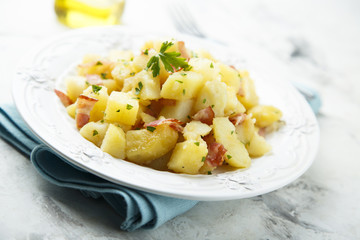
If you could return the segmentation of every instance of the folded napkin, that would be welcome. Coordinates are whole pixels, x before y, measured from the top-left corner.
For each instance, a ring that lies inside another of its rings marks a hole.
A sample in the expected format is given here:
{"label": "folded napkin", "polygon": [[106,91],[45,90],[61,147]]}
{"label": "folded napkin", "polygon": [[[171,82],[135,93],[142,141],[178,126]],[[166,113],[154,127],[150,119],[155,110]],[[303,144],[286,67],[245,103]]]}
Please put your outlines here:
{"label": "folded napkin", "polygon": [[140,228],[152,229],[157,227],[169,220],[187,211],[197,204],[197,201],[193,201],[166,197],[129,188],[118,185],[105,180],[85,171],[73,165],[46,146],[28,129],[14,106],[6,105],[0,107],[0,137],[10,144],[21,153],[31,159],[35,168],[45,179],[58,186],[72,188],[80,190],[85,196],[89,197],[98,198],[103,197],[108,203],[119,215],[121,220],[118,224],[122,230],[131,231]]}
{"label": "folded napkin", "polygon": [[[56,185],[80,190],[87,197],[100,198],[104,198],[108,203],[119,215],[121,219],[118,224],[122,230],[131,231],[140,228],[152,229],[157,227],[169,220],[187,211],[199,202],[161,196],[121,186],[110,182],[85,171],[70,163],[65,159],[58,155],[43,143],[28,129],[14,106],[8,105],[0,106],[0,136],[26,157],[30,158],[37,171],[47,180]],[[320,98],[316,91],[297,83],[296,87],[304,96],[316,114],[317,114],[321,104]]]}

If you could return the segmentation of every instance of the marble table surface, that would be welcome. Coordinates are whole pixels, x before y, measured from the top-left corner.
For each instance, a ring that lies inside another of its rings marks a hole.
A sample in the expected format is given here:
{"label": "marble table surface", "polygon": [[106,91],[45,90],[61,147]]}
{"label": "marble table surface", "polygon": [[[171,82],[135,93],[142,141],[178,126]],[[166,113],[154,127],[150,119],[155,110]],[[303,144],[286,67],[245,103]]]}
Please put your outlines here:
{"label": "marble table surface", "polygon": [[[233,201],[213,202],[202,202],[186,213],[171,220],[156,230],[141,230],[129,233],[120,231],[116,223],[117,215],[101,200],[86,199],[77,191],[55,187],[41,178],[25,158],[0,139],[1,158],[0,163],[0,239],[38,240],[55,239],[253,239],[360,239],[360,123],[360,14],[360,2],[356,0],[312,0],[236,1],[197,0],[187,3],[198,24],[208,37],[223,41],[235,47],[239,38],[245,38],[254,42],[259,48],[272,54],[294,73],[294,80],[304,83],[320,92],[323,102],[323,106],[318,117],[321,133],[320,147],[313,165],[302,177],[282,189],[258,197]],[[52,1],[42,0],[0,1],[0,103],[11,103],[11,84],[17,63],[23,54],[47,37],[69,30],[56,21]],[[122,24],[134,27],[147,26],[175,30],[167,12],[168,1],[128,0]]]}

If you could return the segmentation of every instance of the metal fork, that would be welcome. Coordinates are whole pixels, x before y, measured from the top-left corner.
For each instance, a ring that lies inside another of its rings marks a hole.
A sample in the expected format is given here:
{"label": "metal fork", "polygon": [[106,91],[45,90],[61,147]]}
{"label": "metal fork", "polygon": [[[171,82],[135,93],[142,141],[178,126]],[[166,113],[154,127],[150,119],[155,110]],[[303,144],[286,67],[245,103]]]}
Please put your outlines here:
{"label": "metal fork", "polygon": [[206,38],[205,34],[203,34],[196,23],[195,19],[193,17],[184,2],[178,3],[178,1],[169,1],[168,3],[168,7],[170,14],[170,16],[175,26],[175,27],[179,32],[187,34],[196,36],[202,38]]}
{"label": "metal fork", "polygon": [[[170,14],[170,16],[176,28],[179,32],[195,36],[202,38],[208,38],[200,29],[196,23],[195,19],[192,16],[190,11],[187,7],[184,2],[180,1],[169,1],[168,7]],[[306,100],[312,107],[315,113],[317,113],[321,105],[321,101],[319,96],[316,91],[303,86],[298,83],[293,83],[294,87],[303,95]],[[217,40],[211,39],[211,40],[221,44],[226,46],[226,44],[222,42]]]}

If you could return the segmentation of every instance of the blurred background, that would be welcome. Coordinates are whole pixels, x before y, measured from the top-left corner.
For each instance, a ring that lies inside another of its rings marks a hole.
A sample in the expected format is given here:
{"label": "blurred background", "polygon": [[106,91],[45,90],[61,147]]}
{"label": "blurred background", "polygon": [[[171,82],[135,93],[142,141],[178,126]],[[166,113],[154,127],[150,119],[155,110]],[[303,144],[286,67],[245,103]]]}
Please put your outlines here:
{"label": "blurred background", "polygon": [[[118,7],[113,9],[119,12],[119,17],[112,17],[104,23],[116,23],[133,28],[160,30],[168,32],[184,31],[179,24],[179,19],[186,20],[191,19],[193,33],[235,48],[241,45],[243,39],[250,41],[261,50],[270,54],[287,66],[294,78],[289,80],[303,83],[319,91],[324,103],[318,117],[322,136],[318,157],[303,179],[298,181],[310,186],[301,190],[304,195],[313,196],[312,188],[327,189],[317,200],[322,200],[314,210],[311,206],[297,206],[301,210],[318,213],[315,218],[310,214],[305,216],[333,232],[324,233],[323,237],[329,239],[356,239],[360,234],[358,227],[360,215],[358,204],[360,194],[354,195],[354,188],[360,184],[358,159],[360,142],[360,127],[358,123],[360,111],[360,0],[274,0],[270,1],[260,0],[150,0],[117,0]],[[0,5],[0,103],[11,102],[11,84],[18,62],[24,54],[47,38],[72,29],[62,23],[67,21],[62,8],[63,1],[57,1],[58,17],[55,12],[55,1],[47,0],[1,0]],[[0,201],[0,205],[14,209],[13,216],[2,216],[0,207],[0,225],[4,225],[16,232],[19,221],[30,218],[25,211],[15,210],[19,207],[11,204],[11,198],[5,196]],[[183,218],[187,220],[181,223],[185,225],[192,221],[205,231],[210,223],[201,218],[207,211],[216,209],[216,204],[202,203],[185,217],[181,217],[174,220],[179,222]],[[293,225],[285,220],[286,231],[307,234],[304,239],[315,239],[316,232],[309,232],[306,226]],[[73,198],[84,201],[78,194],[74,197],[62,190],[55,190],[62,194],[56,195],[60,201],[70,205]],[[37,219],[35,228],[30,221],[22,225],[23,231],[41,231],[41,226],[46,219],[41,220]],[[0,174],[13,174],[17,168],[7,168],[5,163],[0,162]],[[229,226],[211,220],[215,232],[225,231]],[[153,233],[164,237],[163,232],[171,233],[171,222]],[[243,212],[250,206],[256,206],[256,199],[242,200]],[[75,232],[84,227],[66,225],[68,229]],[[74,211],[87,212],[78,202]],[[139,233],[139,239],[146,239],[146,233]],[[93,224],[95,236],[97,233],[97,224]],[[237,202],[232,202],[228,205],[236,207]],[[22,239],[41,239],[35,236]],[[229,213],[229,221],[236,217]],[[238,228],[232,228],[232,232],[239,232]],[[12,181],[16,183],[17,179],[14,174]],[[331,209],[329,215],[321,215]],[[246,225],[246,218],[240,224]],[[31,206],[37,206],[36,200]],[[212,216],[218,216],[216,210]],[[96,5],[99,1],[91,0]],[[248,208],[254,211],[259,208]],[[322,219],[327,221],[322,225]],[[285,188],[283,192],[290,191]],[[24,190],[24,194],[30,194]],[[259,218],[265,217],[259,214]]]}

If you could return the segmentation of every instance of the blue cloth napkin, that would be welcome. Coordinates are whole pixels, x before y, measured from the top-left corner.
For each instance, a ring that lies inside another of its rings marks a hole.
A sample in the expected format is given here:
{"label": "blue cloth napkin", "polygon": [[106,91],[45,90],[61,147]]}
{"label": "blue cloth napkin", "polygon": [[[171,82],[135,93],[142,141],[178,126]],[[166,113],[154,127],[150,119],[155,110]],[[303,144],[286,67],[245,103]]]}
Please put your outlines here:
{"label": "blue cloth napkin", "polygon": [[197,204],[197,201],[184,200],[161,196],[125,187],[112,183],[87,172],[71,164],[66,160],[58,155],[48,147],[43,144],[26,126],[15,107],[10,105],[0,106],[0,136],[26,157],[30,158],[37,171],[47,180],[56,185],[80,190],[85,196],[89,197],[98,198],[102,197],[119,215],[121,220],[118,224],[122,230],[131,231],[140,228],[152,229],[157,227],[169,220],[187,211]]}

